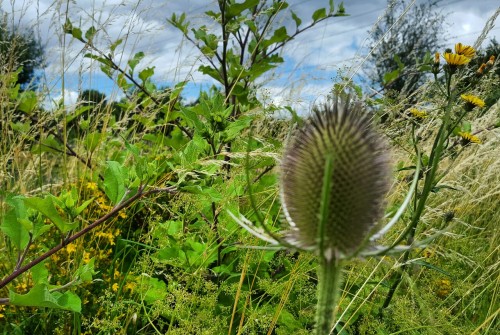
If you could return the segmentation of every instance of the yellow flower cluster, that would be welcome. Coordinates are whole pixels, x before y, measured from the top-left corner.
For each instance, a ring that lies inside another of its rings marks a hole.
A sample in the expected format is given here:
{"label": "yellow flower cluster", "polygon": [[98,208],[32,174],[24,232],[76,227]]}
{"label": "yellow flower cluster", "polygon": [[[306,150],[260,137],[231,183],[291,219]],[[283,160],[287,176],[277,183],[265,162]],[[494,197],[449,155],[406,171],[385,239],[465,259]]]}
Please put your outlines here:
{"label": "yellow flower cluster", "polygon": [[5,311],[5,307],[4,305],[0,305],[0,319],[5,318],[5,315],[2,313]]}

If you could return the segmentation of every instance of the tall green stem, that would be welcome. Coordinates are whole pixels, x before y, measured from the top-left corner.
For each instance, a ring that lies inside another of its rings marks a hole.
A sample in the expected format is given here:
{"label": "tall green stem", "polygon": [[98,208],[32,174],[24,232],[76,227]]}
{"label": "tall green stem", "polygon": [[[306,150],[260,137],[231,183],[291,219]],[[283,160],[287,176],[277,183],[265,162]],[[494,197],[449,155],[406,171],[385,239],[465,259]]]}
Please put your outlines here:
{"label": "tall green stem", "polygon": [[319,282],[318,289],[318,299],[316,315],[316,324],[315,335],[329,335],[335,320],[335,316],[334,312],[336,307],[339,294],[340,286],[342,279],[342,266],[339,261],[334,258],[328,259],[322,255],[320,257],[320,263],[318,271],[318,278]]}

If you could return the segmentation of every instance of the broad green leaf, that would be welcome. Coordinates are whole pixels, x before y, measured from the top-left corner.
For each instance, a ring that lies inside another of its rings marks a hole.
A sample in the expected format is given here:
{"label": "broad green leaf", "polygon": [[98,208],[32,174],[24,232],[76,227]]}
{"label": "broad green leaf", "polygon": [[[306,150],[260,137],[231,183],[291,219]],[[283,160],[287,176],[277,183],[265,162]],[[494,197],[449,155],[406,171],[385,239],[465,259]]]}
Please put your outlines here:
{"label": "broad green leaf", "polygon": [[271,45],[277,43],[281,43],[285,41],[289,38],[289,35],[287,34],[287,30],[285,26],[282,26],[274,31],[274,33],[272,37],[263,41],[262,44],[264,48],[266,48]]}
{"label": "broad green leaf", "polygon": [[71,292],[50,292],[48,288],[47,284],[36,284],[27,294],[18,294],[9,290],[9,297],[11,305],[34,307],[43,307],[67,310],[79,313],[81,312],[81,300],[77,295]]}
{"label": "broad green leaf", "polygon": [[12,208],[5,213],[2,218],[2,222],[0,226],[0,230],[10,239],[12,244],[19,250],[23,250],[28,244],[29,240],[29,231],[18,221],[15,208]]}
{"label": "broad green leaf", "polygon": [[107,161],[107,168],[104,174],[104,189],[107,196],[114,205],[120,202],[125,194],[126,190],[125,185],[125,173],[123,168],[121,164],[115,161]]}
{"label": "broad green leaf", "polygon": [[314,22],[315,22],[319,20],[323,19],[327,16],[325,8],[320,8],[313,13],[312,18]]}
{"label": "broad green leaf", "polygon": [[24,198],[24,203],[28,206],[40,212],[52,221],[61,232],[65,233],[77,227],[77,223],[67,223],[59,214],[55,207],[51,196],[50,195],[43,198],[34,197],[28,198]]}
{"label": "broad green leaf", "polygon": [[228,2],[227,12],[227,16],[230,18],[238,16],[245,10],[249,9],[258,5],[259,4],[259,0],[247,0],[242,3],[232,3]]}
{"label": "broad green leaf", "polygon": [[167,293],[166,283],[155,278],[149,277],[143,275],[138,286],[138,290],[140,294],[144,299],[145,303],[151,304],[156,301],[160,301],[164,299]]}
{"label": "broad green leaf", "polygon": [[29,115],[31,115],[33,111],[36,107],[38,102],[38,99],[36,93],[32,91],[25,91],[20,94],[18,109],[28,114]]}
{"label": "broad green leaf", "polygon": [[224,137],[226,141],[230,141],[234,139],[241,134],[243,130],[247,129],[253,121],[253,117],[249,117],[245,116],[244,117],[240,117],[237,121],[232,122],[224,131]]}
{"label": "broad green leaf", "polygon": [[43,261],[36,265],[30,270],[31,272],[33,281],[35,285],[40,284],[48,284],[48,275],[49,273],[47,268],[45,265],[46,261]]}

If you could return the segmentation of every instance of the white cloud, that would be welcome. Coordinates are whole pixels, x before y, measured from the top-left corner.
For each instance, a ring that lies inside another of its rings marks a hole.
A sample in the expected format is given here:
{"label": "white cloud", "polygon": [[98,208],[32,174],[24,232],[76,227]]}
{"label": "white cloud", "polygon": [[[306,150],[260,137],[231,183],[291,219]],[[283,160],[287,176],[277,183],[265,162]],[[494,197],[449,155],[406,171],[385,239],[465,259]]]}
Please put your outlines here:
{"label": "white cloud", "polygon": [[[76,92],[82,84],[81,80],[73,80],[70,85],[70,77],[78,78],[90,76],[98,77],[100,71],[98,62],[82,58],[87,51],[82,43],[62,34],[62,26],[65,20],[66,4],[69,4],[69,16],[75,26],[81,26],[84,31],[93,25],[99,29],[95,42],[106,53],[110,44],[120,37],[124,41],[115,51],[115,61],[124,68],[129,58],[140,50],[147,55],[137,67],[137,71],[150,66],[155,66],[154,79],[159,82],[171,83],[188,80],[197,85],[209,85],[215,82],[197,70],[203,59],[198,51],[190,42],[185,40],[177,29],[168,24],[166,20],[173,13],[187,12],[187,18],[194,25],[207,24],[209,30],[218,28],[206,18],[202,11],[216,8],[216,1],[176,0],[161,1],[151,0],[107,0],[99,2],[88,0],[61,3],[49,0],[0,1],[2,10],[13,14],[14,20],[35,27],[35,33],[41,37],[46,45],[48,66],[45,72],[49,82],[60,82],[60,78],[64,75],[70,89]],[[366,53],[365,41],[371,27],[386,8],[387,0],[345,0],[345,7],[350,16],[334,18],[321,23],[310,30],[300,35],[282,51],[288,62],[273,74],[281,76],[282,81],[270,75],[266,83],[278,103],[290,101],[294,104],[298,101],[310,101],[311,97],[327,93],[333,83],[332,78],[339,69],[346,73],[351,69],[357,69],[362,61],[361,55]],[[476,1],[473,6],[466,0],[443,0],[440,5],[444,12],[454,12],[448,15],[448,21],[453,24],[449,27],[450,46],[459,41],[472,44],[488,18],[498,6],[497,0]],[[318,5],[329,6],[327,1],[289,1],[290,5],[282,17],[289,17],[290,9],[303,19],[303,26],[311,22],[311,15]],[[285,24],[290,34],[295,30],[295,22],[282,19],[276,24]],[[499,36],[499,30],[495,29],[492,34]]]}

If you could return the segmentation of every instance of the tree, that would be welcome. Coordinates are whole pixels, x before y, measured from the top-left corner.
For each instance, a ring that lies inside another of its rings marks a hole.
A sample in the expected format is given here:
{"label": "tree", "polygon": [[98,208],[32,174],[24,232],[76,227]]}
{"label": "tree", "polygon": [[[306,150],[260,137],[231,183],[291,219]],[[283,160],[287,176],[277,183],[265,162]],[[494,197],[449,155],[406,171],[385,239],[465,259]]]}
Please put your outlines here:
{"label": "tree", "polygon": [[0,70],[2,73],[13,72],[22,66],[22,70],[18,76],[18,83],[24,88],[31,83],[36,83],[37,80],[35,71],[43,67],[43,61],[44,51],[40,41],[35,38],[34,32],[30,29],[23,29],[16,25],[11,26],[8,21],[6,15],[0,23]]}
{"label": "tree", "polygon": [[405,13],[409,1],[403,1],[388,0],[388,9],[373,31],[371,38],[370,49],[374,51],[369,55],[369,67],[366,72],[370,81],[373,86],[382,88],[389,97],[407,97],[412,100],[411,95],[423,81],[425,74],[419,71],[417,64],[429,51],[431,55],[442,48],[443,26],[445,22],[445,15],[438,10],[439,0],[430,0],[426,2],[412,7]]}

